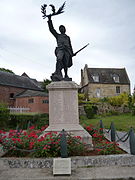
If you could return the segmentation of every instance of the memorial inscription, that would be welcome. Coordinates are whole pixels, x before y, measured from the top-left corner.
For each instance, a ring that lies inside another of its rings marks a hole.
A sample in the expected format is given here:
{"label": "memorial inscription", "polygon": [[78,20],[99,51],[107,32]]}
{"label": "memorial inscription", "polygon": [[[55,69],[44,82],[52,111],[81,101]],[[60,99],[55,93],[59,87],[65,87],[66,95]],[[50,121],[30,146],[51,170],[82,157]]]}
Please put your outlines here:
{"label": "memorial inscription", "polygon": [[54,158],[53,161],[53,175],[71,175],[71,158]]}

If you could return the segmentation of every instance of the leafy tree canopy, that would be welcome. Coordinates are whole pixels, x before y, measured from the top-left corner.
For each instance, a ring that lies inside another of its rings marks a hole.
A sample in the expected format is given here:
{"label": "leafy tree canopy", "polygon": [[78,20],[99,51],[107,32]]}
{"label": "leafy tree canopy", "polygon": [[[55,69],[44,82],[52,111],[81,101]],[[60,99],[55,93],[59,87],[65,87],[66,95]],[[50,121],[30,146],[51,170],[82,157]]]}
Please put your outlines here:
{"label": "leafy tree canopy", "polygon": [[16,74],[11,70],[3,68],[0,68],[0,71],[8,72],[14,74]]}
{"label": "leafy tree canopy", "polygon": [[43,83],[42,81],[42,87],[44,90],[44,91],[48,93],[48,90],[46,88],[47,85],[51,83],[51,80],[47,79],[44,79]]}

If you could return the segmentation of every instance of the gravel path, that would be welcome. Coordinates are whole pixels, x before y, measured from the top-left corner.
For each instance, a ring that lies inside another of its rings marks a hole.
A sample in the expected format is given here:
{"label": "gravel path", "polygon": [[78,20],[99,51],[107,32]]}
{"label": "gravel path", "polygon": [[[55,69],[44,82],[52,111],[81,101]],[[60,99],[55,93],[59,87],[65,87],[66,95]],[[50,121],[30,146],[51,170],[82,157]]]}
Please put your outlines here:
{"label": "gravel path", "polygon": [[[117,136],[116,135],[116,140],[118,143],[120,148],[121,148],[128,153],[130,153],[129,139],[129,137],[126,142],[118,141],[118,139],[119,136],[119,139],[123,137],[127,132],[125,132],[117,131],[117,133],[118,137]],[[111,140],[111,138],[110,131],[109,133],[105,133],[105,137],[110,140]],[[125,139],[124,137],[123,139]]]}

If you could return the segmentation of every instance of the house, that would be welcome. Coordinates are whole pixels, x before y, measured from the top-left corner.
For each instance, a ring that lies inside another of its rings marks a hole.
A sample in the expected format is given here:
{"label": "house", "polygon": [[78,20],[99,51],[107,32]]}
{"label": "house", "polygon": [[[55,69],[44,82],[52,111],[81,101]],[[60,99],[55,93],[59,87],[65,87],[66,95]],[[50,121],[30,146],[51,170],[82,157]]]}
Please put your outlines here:
{"label": "house", "polygon": [[20,93],[15,95],[16,102],[16,106],[18,107],[22,106],[20,107],[26,107],[30,109],[29,113],[30,112],[44,113],[48,113],[49,111],[49,104],[48,106],[49,102],[48,93],[43,92],[41,91],[28,90],[24,91]]}
{"label": "house", "polygon": [[[26,107],[30,108],[30,112],[42,112],[47,113],[48,111],[48,103],[41,103],[43,104],[38,107],[39,103],[37,103],[37,98],[38,100],[38,101],[47,100],[44,102],[47,102],[48,98],[48,96],[43,90],[41,87],[41,83],[34,79],[32,79],[25,73],[22,74],[22,76],[20,76],[7,72],[0,71],[0,103],[7,103],[9,107],[10,106],[15,107],[17,106],[22,107]],[[36,99],[36,101],[34,100],[32,104],[31,102],[30,104],[31,98]],[[41,97],[46,97],[42,99]],[[24,99],[26,100],[21,100]]]}
{"label": "house", "polygon": [[130,93],[130,81],[125,68],[88,68],[88,64],[87,66],[86,64],[83,70],[81,68],[81,87],[80,92],[85,93],[89,98],[96,97],[101,98],[105,97],[116,96],[122,93],[127,92],[125,93]]}

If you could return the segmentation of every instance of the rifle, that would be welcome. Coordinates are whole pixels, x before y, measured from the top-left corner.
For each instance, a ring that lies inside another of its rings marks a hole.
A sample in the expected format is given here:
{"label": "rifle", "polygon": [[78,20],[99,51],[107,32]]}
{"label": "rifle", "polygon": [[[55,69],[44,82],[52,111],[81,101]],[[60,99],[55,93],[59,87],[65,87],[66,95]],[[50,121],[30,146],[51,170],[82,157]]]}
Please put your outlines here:
{"label": "rifle", "polygon": [[76,54],[83,50],[85,48],[89,45],[89,43],[77,51],[75,52],[73,56],[76,56]]}

